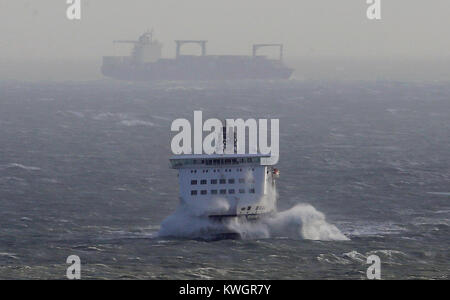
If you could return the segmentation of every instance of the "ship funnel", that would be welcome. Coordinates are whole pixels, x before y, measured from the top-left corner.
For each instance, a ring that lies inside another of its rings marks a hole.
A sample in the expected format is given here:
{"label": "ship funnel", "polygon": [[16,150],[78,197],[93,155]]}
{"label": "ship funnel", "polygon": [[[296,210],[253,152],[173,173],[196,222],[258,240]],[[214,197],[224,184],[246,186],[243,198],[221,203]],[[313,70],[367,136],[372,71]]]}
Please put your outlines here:
{"label": "ship funnel", "polygon": [[223,151],[224,155],[225,153],[230,154],[231,148],[228,152],[227,149],[229,136],[232,136],[232,139],[233,151],[236,155],[238,152],[238,146],[237,133],[235,129],[235,128],[226,126],[226,121],[223,123],[225,124],[222,128],[222,133]]}
{"label": "ship funnel", "polygon": [[227,145],[227,129],[226,124],[225,127],[224,125],[222,129],[223,131],[223,137],[222,135],[223,143],[223,152],[225,153]]}

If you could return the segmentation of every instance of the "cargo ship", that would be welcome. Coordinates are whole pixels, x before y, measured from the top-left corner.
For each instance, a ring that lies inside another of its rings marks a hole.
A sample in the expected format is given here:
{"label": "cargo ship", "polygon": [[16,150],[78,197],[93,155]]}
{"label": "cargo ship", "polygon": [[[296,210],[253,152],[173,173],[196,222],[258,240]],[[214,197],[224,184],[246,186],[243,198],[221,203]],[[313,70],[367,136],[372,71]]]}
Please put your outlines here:
{"label": "cargo ship", "polygon": [[[101,70],[104,76],[120,80],[135,81],[166,80],[232,80],[255,79],[289,79],[293,72],[293,69],[286,67],[283,62],[283,44],[253,44],[253,55],[207,55],[206,46],[207,40],[176,40],[176,58],[162,58],[162,44],[153,38],[153,31],[147,31],[136,40],[118,40],[113,43],[126,43],[134,45],[130,56],[104,56]],[[279,49],[279,59],[272,59],[258,55],[258,50],[265,47],[275,47]],[[181,50],[184,44],[198,44],[201,50],[200,55],[182,55]]]}

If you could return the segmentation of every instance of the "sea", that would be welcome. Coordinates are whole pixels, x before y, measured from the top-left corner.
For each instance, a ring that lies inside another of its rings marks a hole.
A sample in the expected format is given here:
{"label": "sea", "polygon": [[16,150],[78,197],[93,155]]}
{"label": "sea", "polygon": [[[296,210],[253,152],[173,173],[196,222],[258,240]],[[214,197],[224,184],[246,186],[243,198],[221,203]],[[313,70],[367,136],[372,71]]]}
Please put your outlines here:
{"label": "sea", "polygon": [[[313,80],[186,82],[175,81],[131,83],[106,80],[71,81],[9,81],[0,81],[0,279],[66,279],[68,256],[77,255],[81,260],[81,279],[366,279],[373,255],[379,258],[381,279],[450,279],[450,83],[441,82],[361,81]],[[204,118],[280,119],[280,177],[277,183],[277,213],[269,220],[241,230],[246,233],[242,239],[209,239],[190,234],[195,226],[201,228],[204,221],[179,208],[177,172],[169,167],[172,120],[180,118],[192,120],[195,110],[202,110]]]}

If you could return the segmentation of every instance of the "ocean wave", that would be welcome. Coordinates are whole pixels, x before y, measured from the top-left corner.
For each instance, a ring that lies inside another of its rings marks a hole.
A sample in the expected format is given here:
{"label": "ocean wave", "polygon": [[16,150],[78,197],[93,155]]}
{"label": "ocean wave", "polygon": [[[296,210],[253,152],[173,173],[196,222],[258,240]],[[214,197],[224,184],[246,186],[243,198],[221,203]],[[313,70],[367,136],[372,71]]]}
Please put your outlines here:
{"label": "ocean wave", "polygon": [[0,257],[4,257],[9,258],[16,260],[20,259],[15,255],[17,254],[12,253],[2,252],[4,253],[0,252]]}
{"label": "ocean wave", "polygon": [[114,120],[121,120],[125,119],[130,118],[130,115],[127,113],[119,113],[105,112],[101,112],[103,113],[99,113],[93,116],[92,119],[99,121],[109,120],[113,119]]}
{"label": "ocean wave", "polygon": [[157,125],[153,123],[148,121],[136,120],[123,120],[119,123],[122,125],[131,127],[136,126],[148,126],[153,127]]}
{"label": "ocean wave", "polygon": [[261,223],[253,224],[249,223],[251,226],[243,226],[243,228],[233,227],[244,236],[259,237],[262,232],[264,237],[280,237],[299,238],[309,240],[334,241],[342,241],[349,240],[336,226],[327,222],[324,214],[318,211],[312,206],[308,204],[297,204],[297,205],[288,210],[275,213],[273,216],[263,219]]}
{"label": "ocean wave", "polygon": [[387,249],[381,249],[361,253],[356,250],[352,250],[341,254],[327,253],[323,253],[316,257],[317,261],[331,264],[346,265],[354,264],[367,265],[367,258],[372,255],[378,255],[382,261],[391,265],[396,264],[401,265],[404,260],[408,259],[408,255],[402,251]]}
{"label": "ocean wave", "polygon": [[92,120],[93,119],[97,121],[109,121],[107,120],[119,122],[118,123],[119,125],[128,126],[126,127],[143,126],[155,127],[159,125],[152,122],[139,119],[129,113],[118,113],[106,112],[102,112],[92,116]]}
{"label": "ocean wave", "polygon": [[409,256],[405,253],[401,251],[395,250],[373,250],[375,251],[370,251],[366,254],[370,255],[374,254],[378,255],[382,255],[386,257],[392,258],[399,257],[405,257]]}
{"label": "ocean wave", "polygon": [[351,223],[340,223],[339,226],[344,233],[348,236],[383,236],[388,235],[397,234],[408,230],[405,227],[391,222],[380,223],[362,222],[353,222]]}
{"label": "ocean wave", "polygon": [[41,170],[41,168],[32,166],[27,166],[17,163],[9,163],[11,164],[1,165],[0,166],[0,170],[13,169],[21,169],[29,171],[37,171]]}
{"label": "ocean wave", "polygon": [[418,217],[413,220],[413,224],[417,226],[438,225],[446,226],[450,226],[450,219],[448,218],[441,218],[435,217],[437,218],[423,217]]}
{"label": "ocean wave", "polygon": [[315,258],[320,262],[324,262],[326,263],[335,264],[346,265],[351,264],[351,261],[341,256],[336,255],[332,253],[328,253],[330,254],[321,254]]}
{"label": "ocean wave", "polygon": [[172,122],[172,119],[160,116],[154,115],[150,116],[155,119],[165,121]]}
{"label": "ocean wave", "polygon": [[427,192],[427,194],[435,195],[444,196],[450,196],[450,192]]}
{"label": "ocean wave", "polygon": [[75,111],[67,110],[69,111],[57,111],[56,114],[63,116],[74,116],[80,118],[85,118],[85,114],[83,112]]}
{"label": "ocean wave", "polygon": [[[312,206],[308,204],[299,204],[288,210],[274,213],[272,216],[266,217],[257,222],[247,222],[234,218],[226,222],[215,222],[204,216],[206,212],[181,204],[175,213],[164,220],[161,226],[158,236],[168,236],[189,238],[204,237],[218,233],[228,232],[238,233],[241,238],[246,239],[260,239],[278,237],[286,237],[296,239],[300,239],[330,241],[341,241],[350,240],[337,227],[327,222],[324,214],[318,211]],[[228,206],[224,203],[217,201],[214,205],[208,204],[208,208],[214,211],[221,209],[227,212]]]}

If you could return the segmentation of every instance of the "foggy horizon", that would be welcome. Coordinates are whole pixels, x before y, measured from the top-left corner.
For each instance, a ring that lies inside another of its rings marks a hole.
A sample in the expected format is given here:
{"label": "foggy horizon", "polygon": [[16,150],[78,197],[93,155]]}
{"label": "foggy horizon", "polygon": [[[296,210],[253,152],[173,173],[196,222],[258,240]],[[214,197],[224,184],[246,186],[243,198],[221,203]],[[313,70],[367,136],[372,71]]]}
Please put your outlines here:
{"label": "foggy horizon", "polygon": [[[0,74],[0,79],[30,79],[29,73],[41,74],[42,66],[48,66],[43,77],[59,78],[61,72],[54,69],[53,65],[75,71],[77,62],[90,66],[101,63],[102,55],[130,55],[131,45],[113,45],[112,41],[119,39],[135,39],[146,30],[153,28],[157,39],[163,44],[162,57],[167,58],[175,57],[175,39],[208,39],[207,54],[221,54],[250,55],[252,43],[284,43],[286,61],[299,71],[304,60],[319,63],[321,59],[341,61],[335,69],[350,68],[360,68],[355,61],[365,61],[390,68],[393,62],[423,63],[431,60],[440,69],[429,76],[441,80],[448,80],[450,55],[447,50],[450,46],[450,21],[446,15],[450,8],[449,1],[437,0],[431,4],[416,0],[382,1],[382,20],[373,21],[366,18],[367,1],[352,0],[345,3],[330,0],[314,1],[280,1],[258,0],[239,1],[195,0],[188,1],[162,0],[146,1],[82,0],[82,17],[80,21],[69,21],[66,17],[67,2],[18,0],[0,2],[0,65],[4,67]],[[200,50],[194,45],[187,45],[182,51],[187,54],[197,54]],[[351,76],[356,78],[363,77],[373,68],[367,67]],[[276,55],[274,51],[268,49],[260,53],[272,57]],[[93,69],[81,77],[96,77]],[[310,78],[307,68],[301,77]],[[391,71],[382,71],[379,76],[389,75]],[[324,65],[317,68],[328,68]]]}

